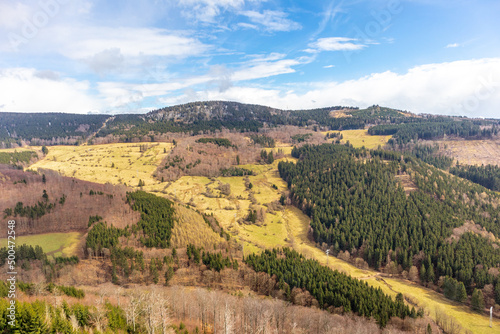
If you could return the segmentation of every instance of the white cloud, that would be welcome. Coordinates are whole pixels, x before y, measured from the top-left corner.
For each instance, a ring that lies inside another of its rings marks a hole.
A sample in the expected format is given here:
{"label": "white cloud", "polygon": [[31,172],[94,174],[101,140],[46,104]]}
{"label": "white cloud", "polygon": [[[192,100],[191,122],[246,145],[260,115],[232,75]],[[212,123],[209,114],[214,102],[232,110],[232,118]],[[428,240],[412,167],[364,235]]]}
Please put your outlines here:
{"label": "white cloud", "polygon": [[78,59],[90,57],[109,49],[119,49],[121,54],[127,57],[135,57],[143,55],[175,57],[185,57],[199,55],[208,50],[209,46],[206,45],[194,38],[185,36],[181,33],[152,28],[105,27],[78,28],[71,35],[76,40],[68,40],[66,34],[61,36],[61,52],[69,58]]}
{"label": "white cloud", "polygon": [[245,0],[178,0],[179,4],[187,8],[187,10],[183,12],[184,16],[195,19],[202,22],[209,23],[216,23],[216,17],[220,15],[223,11],[231,9],[236,10],[241,8],[245,5]]}
{"label": "white cloud", "polygon": [[13,68],[0,71],[0,105],[2,105],[2,111],[19,112],[63,112],[86,113],[90,111],[100,110],[101,105],[99,101],[90,95],[88,82],[65,78],[60,78],[58,74],[47,71],[38,71],[28,68]]}
{"label": "white cloud", "polygon": [[453,44],[449,44],[445,47],[448,48],[455,48],[461,46],[461,44],[455,43],[451,43]]}
{"label": "white cloud", "polygon": [[361,50],[367,46],[359,42],[359,40],[353,38],[339,37],[329,37],[327,38],[321,38],[314,42],[309,44],[309,49],[303,50],[310,53],[324,51],[350,51]]}
{"label": "white cloud", "polygon": [[269,32],[285,32],[289,31],[298,30],[302,28],[300,24],[287,18],[287,14],[281,11],[266,10],[262,12],[252,11],[242,11],[240,14],[249,18],[251,22],[255,25],[262,26],[262,29]]}
{"label": "white cloud", "polygon": [[[34,54],[38,56],[42,54],[59,54],[71,59],[84,60],[100,67],[97,63],[101,63],[113,56],[116,60],[116,49],[123,57],[155,56],[179,58],[201,55],[212,47],[183,32],[152,28],[118,27],[88,26],[50,26],[39,30],[34,38],[28,39],[19,46],[19,51],[25,54]],[[7,42],[0,46],[0,51],[7,52],[17,51]],[[114,50],[115,54],[111,55],[109,50]]]}
{"label": "white cloud", "polygon": [[[223,92],[213,90],[202,92],[197,92],[196,97],[200,100],[233,100],[248,103],[256,103],[279,108],[294,109],[326,107],[336,105],[347,105],[363,107],[376,104],[407,110],[418,113],[426,113],[456,115],[465,115],[471,117],[493,117],[500,118],[500,112],[498,108],[500,104],[500,58],[469,60],[419,66],[412,68],[402,75],[391,71],[376,73],[358,79],[341,82],[319,82],[311,83],[305,87],[297,87],[296,91],[290,91],[288,86],[284,89],[275,88],[269,89],[254,87],[235,86]],[[178,97],[165,99],[164,103],[176,103],[187,102],[188,95],[183,95]]]}
{"label": "white cloud", "polygon": [[269,77],[289,73],[294,73],[295,71],[294,66],[301,64],[300,60],[294,59],[283,59],[275,61],[259,61],[253,62],[249,64],[245,67],[235,72],[232,78],[235,81],[239,81],[250,80]]}
{"label": "white cloud", "polygon": [[99,93],[108,105],[114,108],[121,108],[126,105],[134,104],[144,107],[143,102],[146,98],[153,97],[160,97],[173,94],[178,91],[183,90],[194,90],[204,84],[207,91],[213,89],[220,93],[230,90],[236,82],[266,78],[283,74],[296,72],[292,67],[294,66],[308,62],[309,58],[297,59],[285,59],[285,55],[277,53],[272,53],[267,55],[249,56],[251,59],[244,63],[238,68],[234,69],[221,65],[213,65],[206,74],[188,78],[173,78],[163,81],[157,80],[153,83],[143,84],[139,84],[115,82],[99,82],[98,87]]}
{"label": "white cloud", "polygon": [[334,65],[326,65],[322,67],[326,69],[328,68],[332,68],[336,66]]}
{"label": "white cloud", "polygon": [[248,23],[242,22],[241,22],[237,24],[238,27],[246,29],[253,29],[257,30],[259,27],[256,25]]}
{"label": "white cloud", "polygon": [[32,17],[33,11],[28,5],[18,2],[2,1],[0,4],[0,28],[15,29],[19,28],[24,22]]}
{"label": "white cloud", "polygon": [[[0,70],[0,105],[3,111],[42,111],[85,112],[92,110],[103,110],[119,113],[125,110],[137,112],[158,103],[173,104],[199,100],[233,100],[241,102],[262,104],[285,109],[297,109],[347,105],[363,107],[376,104],[422,113],[462,115],[473,117],[500,117],[500,58],[492,58],[423,65],[412,68],[404,73],[387,72],[376,73],[356,79],[341,82],[329,81],[272,87],[258,86],[250,80],[274,76],[295,71],[294,67],[309,61],[305,59],[288,59],[283,55],[278,53],[251,57],[238,68],[228,68],[224,66],[213,66],[206,74],[189,78],[173,78],[148,84],[113,82],[102,82],[92,88],[88,82],[67,78],[56,72],[22,68]],[[98,98],[93,95],[94,87],[99,92]]]}

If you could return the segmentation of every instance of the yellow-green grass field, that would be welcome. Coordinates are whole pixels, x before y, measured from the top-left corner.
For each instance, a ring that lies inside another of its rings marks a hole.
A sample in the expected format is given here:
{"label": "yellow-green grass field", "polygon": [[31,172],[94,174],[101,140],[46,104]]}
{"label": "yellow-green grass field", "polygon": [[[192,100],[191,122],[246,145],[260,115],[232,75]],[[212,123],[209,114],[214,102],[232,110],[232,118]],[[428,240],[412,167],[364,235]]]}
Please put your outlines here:
{"label": "yellow-green grass field", "polygon": [[[249,197],[250,191],[246,190],[245,181],[246,177],[221,177],[210,179],[206,177],[192,176],[184,176],[167,186],[162,183],[143,188],[158,195],[174,199],[182,203],[188,203],[201,212],[214,215],[224,229],[233,235],[236,240],[242,243],[245,254],[264,249],[288,245],[286,227],[283,223],[281,213],[267,214],[264,221],[256,225],[251,225],[241,222],[248,215],[251,202]],[[243,165],[239,167],[252,170],[256,175],[247,176],[253,186],[251,192],[256,200],[255,207],[265,209],[264,204],[278,201],[281,195],[281,190],[285,188],[286,184],[278,175],[277,166],[278,160],[271,165]],[[229,184],[231,191],[230,196],[222,195],[218,189],[220,184]],[[214,196],[205,196],[207,189],[211,191]],[[277,189],[272,187],[276,185]]]}
{"label": "yellow-green grass field", "polygon": [[[139,180],[145,181],[146,186],[159,183],[158,181],[154,179],[153,174],[161,161],[165,157],[170,153],[171,148],[171,144],[167,143],[122,143],[118,144],[112,144],[85,146],[50,146],[48,156],[29,167],[32,169],[45,168],[54,170],[66,176],[75,177],[84,180],[100,183],[125,184],[134,187],[138,186]],[[141,152],[141,146],[147,146],[147,150]]]}
{"label": "yellow-green grass field", "polygon": [[[344,143],[348,141],[355,147],[358,148],[364,147],[368,149],[376,149],[379,145],[384,146],[392,137],[391,135],[387,136],[375,136],[369,135],[367,130],[343,130],[345,131],[340,131],[343,137],[344,138],[340,141]],[[332,132],[339,132],[337,131],[331,131],[323,133],[326,134]],[[336,140],[333,139],[329,141]]]}
{"label": "yellow-green grass field", "polygon": [[[78,232],[70,232],[68,233],[54,233],[20,236],[16,237],[15,242],[17,246],[23,245],[24,244],[34,246],[38,245],[42,247],[43,251],[50,256],[71,256],[76,254],[78,246],[82,236],[82,234]],[[7,239],[3,237],[0,241],[0,247],[7,247]]]}

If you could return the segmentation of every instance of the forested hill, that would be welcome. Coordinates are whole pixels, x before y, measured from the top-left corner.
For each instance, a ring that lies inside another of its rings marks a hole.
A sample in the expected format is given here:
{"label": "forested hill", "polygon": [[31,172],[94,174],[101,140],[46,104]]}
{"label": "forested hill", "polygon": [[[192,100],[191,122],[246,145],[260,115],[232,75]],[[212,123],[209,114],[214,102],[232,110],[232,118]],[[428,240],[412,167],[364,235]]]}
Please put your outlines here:
{"label": "forested hill", "polygon": [[425,115],[418,116],[407,112],[375,105],[365,109],[354,107],[334,106],[326,108],[303,110],[284,110],[264,106],[221,101],[209,101],[207,102],[196,102],[154,110],[146,114],[135,114],[117,115],[113,117],[102,115],[81,115],[57,113],[0,113],[0,142],[7,146],[13,143],[20,145],[24,141],[31,145],[44,144],[76,144],[96,133],[97,137],[112,136],[121,141],[130,141],[138,138],[142,140],[155,140],[154,135],[179,132],[197,134],[201,132],[213,132],[224,128],[234,130],[256,132],[264,126],[273,127],[283,125],[306,127],[314,131],[359,129],[370,128],[371,135],[393,135],[392,144],[400,146],[419,139],[437,139],[448,135],[466,138],[483,138],[498,134],[499,120],[478,120],[459,117],[452,117]]}
{"label": "forested hill", "polygon": [[[269,126],[288,125],[304,126],[311,125],[323,125],[327,128],[344,129],[352,129],[363,128],[367,121],[362,117],[352,117],[351,113],[359,108],[337,106],[319,109],[305,110],[283,110],[264,106],[221,101],[210,101],[208,102],[195,102],[156,110],[144,115],[119,115],[108,124],[107,128],[100,131],[98,136],[115,135],[131,138],[139,136],[145,136],[152,133],[159,134],[170,132],[180,132],[195,133],[218,130],[224,128],[245,131],[257,131],[265,125]],[[343,117],[336,118],[331,115],[340,111]]]}
{"label": "forested hill", "polygon": [[420,116],[394,109],[382,107],[375,105],[365,109],[337,106],[325,108],[306,110],[283,110],[263,106],[220,101],[211,101],[207,102],[197,102],[159,109],[144,115],[119,115],[110,122],[107,127],[99,132],[98,137],[104,137],[110,135],[118,136],[124,141],[171,132],[196,133],[219,130],[223,128],[242,131],[256,131],[266,125],[271,126],[289,125],[305,127],[315,131],[360,129],[373,127],[373,134],[387,134],[394,135],[393,143],[399,145],[420,139],[430,139],[441,138],[446,135],[451,135],[468,138],[490,137],[498,132],[498,121],[492,120],[473,120],[465,118],[427,115]]}
{"label": "forested hill", "polygon": [[8,113],[2,112],[0,115],[0,144],[3,143],[7,147],[14,143],[18,146],[22,146],[22,142],[24,141],[31,145],[54,144],[75,144],[98,130],[109,116],[105,115],[89,115],[58,113]]}
{"label": "forested hill", "polygon": [[500,248],[490,240],[472,233],[465,233],[455,241],[451,241],[454,228],[473,223],[479,224],[496,237],[500,237],[500,200],[498,195],[480,186],[447,174],[413,157],[383,150],[371,151],[339,145],[324,145],[320,146],[305,146],[293,150],[292,155],[300,160],[296,163],[279,162],[280,176],[288,183],[292,202],[310,216],[314,239],[320,244],[325,243],[336,253],[346,251],[367,261],[369,265],[378,269],[382,267],[391,268],[395,271],[419,272],[422,282],[436,282],[440,276],[449,276],[464,283],[469,292],[474,288],[482,288],[486,284],[495,283],[497,279],[488,269],[498,267],[500,263]]}

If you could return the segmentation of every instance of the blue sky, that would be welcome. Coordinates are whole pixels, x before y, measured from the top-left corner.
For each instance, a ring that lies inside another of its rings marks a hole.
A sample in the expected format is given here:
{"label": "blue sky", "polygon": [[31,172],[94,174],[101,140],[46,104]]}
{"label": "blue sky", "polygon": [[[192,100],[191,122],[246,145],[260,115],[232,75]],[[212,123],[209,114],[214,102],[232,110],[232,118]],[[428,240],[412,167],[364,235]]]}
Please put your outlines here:
{"label": "blue sky", "polygon": [[227,100],[266,105],[279,108],[296,109],[344,105],[364,107],[376,104],[422,113],[461,115],[476,117],[500,117],[500,2],[495,0],[379,0],[361,1],[223,0],[150,0],[143,1],[67,0],[0,1],[0,111],[38,112],[55,111],[85,113],[143,113],[159,107],[200,100]]}

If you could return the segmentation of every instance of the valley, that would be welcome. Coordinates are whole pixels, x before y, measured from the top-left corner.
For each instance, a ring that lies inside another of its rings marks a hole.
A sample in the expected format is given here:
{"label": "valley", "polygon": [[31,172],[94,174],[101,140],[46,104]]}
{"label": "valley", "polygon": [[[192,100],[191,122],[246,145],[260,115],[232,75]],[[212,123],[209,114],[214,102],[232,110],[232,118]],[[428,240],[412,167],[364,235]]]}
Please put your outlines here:
{"label": "valley", "polygon": [[[0,169],[5,195],[0,202],[0,210],[19,221],[21,235],[17,244],[40,245],[48,259],[62,258],[47,277],[47,265],[37,259],[21,276],[26,280],[44,272],[43,282],[53,281],[64,286],[74,286],[89,295],[81,300],[90,307],[105,289],[108,300],[120,303],[112,290],[121,289],[128,304],[133,302],[134,288],[143,291],[143,298],[162,285],[184,286],[182,296],[172,297],[174,288],[162,288],[172,298],[190,298],[191,288],[201,289],[214,288],[221,293],[220,300],[226,300],[223,294],[244,295],[259,301],[265,295],[292,301],[298,307],[313,306],[314,313],[322,309],[345,316],[355,316],[329,305],[320,306],[304,287],[300,292],[294,288],[293,297],[286,297],[286,286],[263,273],[256,273],[244,262],[250,255],[285,247],[380,290],[393,299],[404,298],[405,304],[419,311],[419,316],[399,324],[396,316],[388,324],[394,330],[429,327],[449,333],[492,333],[487,315],[471,311],[469,299],[456,303],[442,294],[444,277],[421,276],[424,269],[443,270],[438,255],[426,258],[430,245],[402,256],[399,238],[394,240],[395,246],[385,245],[387,253],[374,254],[368,246],[371,231],[361,226],[350,232],[338,222],[351,218],[342,216],[342,209],[352,204],[346,200],[335,207],[337,228],[347,235],[339,237],[331,227],[323,229],[319,223],[335,221],[313,210],[328,208],[340,195],[359,196],[359,202],[352,208],[358,222],[364,222],[364,215],[381,212],[372,202],[364,202],[371,212],[362,209],[359,204],[384,186],[389,187],[383,193],[393,198],[388,204],[397,208],[399,201],[427,203],[426,195],[440,200],[432,207],[446,216],[450,226],[441,225],[440,232],[446,236],[450,227],[461,226],[460,222],[474,219],[492,238],[476,239],[475,229],[465,230],[465,236],[479,248],[496,256],[498,230],[488,218],[497,217],[500,201],[494,193],[463,179],[451,188],[451,175],[418,160],[410,150],[393,152],[397,134],[375,135],[364,129],[317,131],[289,125],[257,134],[228,131],[190,136],[174,134],[162,141],[142,141],[73,146],[47,146],[48,152],[33,163],[23,162],[22,171],[11,166]],[[463,268],[472,268],[472,281],[466,281],[469,292],[478,290],[476,279],[484,279],[482,287],[487,305],[494,305],[497,263],[488,264],[489,271],[476,264],[465,263]],[[168,228],[167,239],[158,239],[157,220],[147,217],[157,213],[145,203],[152,200],[149,193],[165,200],[171,205],[173,226]],[[214,263],[192,259],[192,252],[220,254],[220,260],[235,261],[228,268],[214,269]],[[172,322],[189,321],[189,332],[200,326],[211,332],[202,321],[177,313]],[[440,219],[424,213],[421,225],[441,239],[434,224]],[[35,296],[48,300],[50,294],[36,292],[33,287],[21,297],[27,302]],[[459,259],[452,257],[458,262],[449,264],[453,277],[465,277],[458,267]],[[329,203],[315,195],[328,191],[330,183],[337,195],[329,195]],[[380,217],[376,224],[390,224],[404,230],[403,224]],[[24,146],[18,151],[41,151],[40,146]],[[500,327],[499,310],[495,309],[494,328]],[[362,230],[364,234],[360,244],[348,234],[359,235]],[[92,237],[94,244],[89,244],[90,234],[98,228],[103,230]],[[481,140],[482,147],[493,147],[493,141]],[[446,205],[455,206],[456,214],[452,218]],[[75,264],[65,259],[78,255],[79,262]],[[46,228],[54,232],[63,228],[65,233],[42,233]],[[35,216],[31,213],[41,208],[47,211]],[[447,146],[448,152],[458,159],[456,152]],[[481,214],[471,213],[482,204]],[[445,147],[449,142],[432,141]],[[0,152],[13,153],[15,147]],[[143,195],[145,202],[135,207]],[[477,261],[483,261],[485,255],[478,255]],[[271,289],[263,288],[267,283],[275,287]],[[398,189],[398,179],[405,188]],[[362,326],[374,324],[373,319]],[[447,252],[462,252],[450,248]],[[173,305],[170,311],[179,312]]]}

